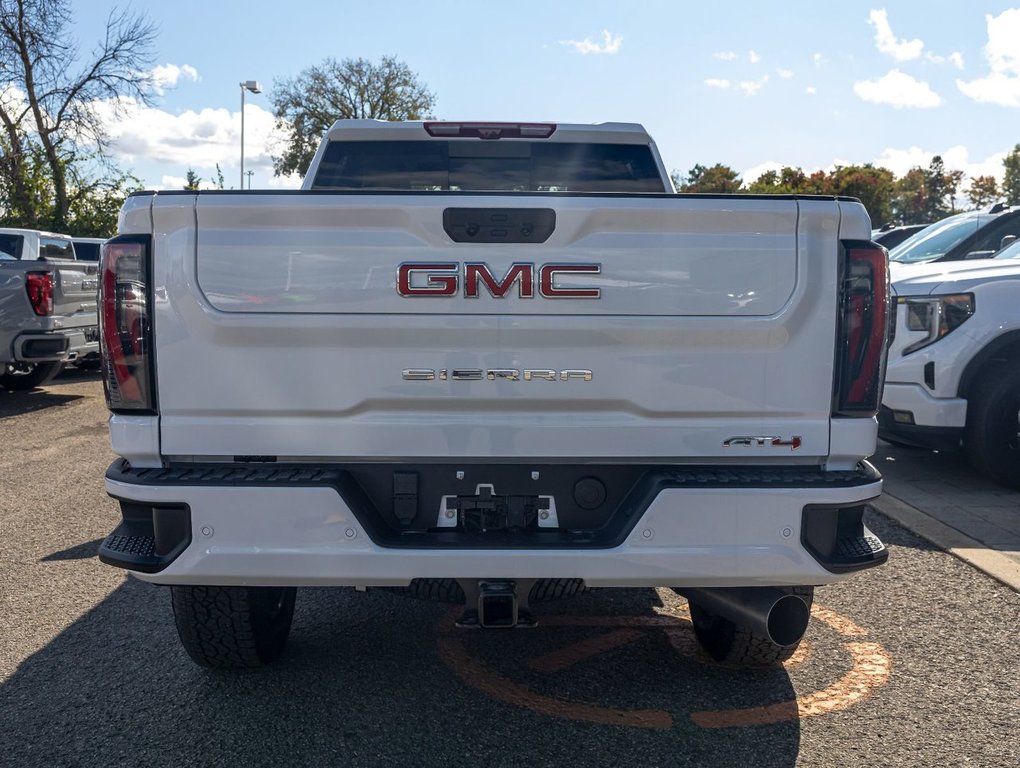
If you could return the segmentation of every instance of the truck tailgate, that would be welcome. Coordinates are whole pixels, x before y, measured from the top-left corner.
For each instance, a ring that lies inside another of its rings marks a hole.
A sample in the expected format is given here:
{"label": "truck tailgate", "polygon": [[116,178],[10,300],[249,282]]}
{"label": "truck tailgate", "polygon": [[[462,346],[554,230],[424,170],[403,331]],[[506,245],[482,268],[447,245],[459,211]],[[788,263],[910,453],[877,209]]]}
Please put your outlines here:
{"label": "truck tailgate", "polygon": [[[278,194],[159,195],[153,198],[155,314],[161,452],[168,456],[222,457],[265,455],[287,458],[403,457],[548,458],[767,459],[800,463],[828,454],[833,371],[831,355],[836,324],[839,211],[836,201],[608,195]],[[474,209],[480,218],[526,209],[553,210],[556,225],[544,242],[454,242],[443,225],[446,209]],[[413,293],[437,287],[453,295],[400,295],[400,266]],[[782,445],[737,439],[760,436],[778,437]],[[599,293],[562,299],[557,292]],[[474,264],[475,296],[465,264]],[[545,286],[542,266],[554,268]]]}

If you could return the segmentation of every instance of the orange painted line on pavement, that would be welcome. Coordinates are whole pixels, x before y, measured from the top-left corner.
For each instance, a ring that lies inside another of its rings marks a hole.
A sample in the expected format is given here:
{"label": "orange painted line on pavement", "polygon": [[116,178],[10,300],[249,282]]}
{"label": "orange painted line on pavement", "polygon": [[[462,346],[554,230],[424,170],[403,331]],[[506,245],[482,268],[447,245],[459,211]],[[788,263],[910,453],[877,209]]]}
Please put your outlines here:
{"label": "orange painted line on pavement", "polygon": [[841,634],[848,637],[862,637],[867,636],[868,632],[849,619],[829,609],[816,603],[812,606],[811,615],[827,624]]}
{"label": "orange painted line on pavement", "polygon": [[619,725],[647,729],[662,730],[672,728],[673,718],[668,712],[661,710],[622,710],[565,701],[538,693],[495,672],[467,652],[464,642],[454,635],[447,634],[439,637],[437,644],[440,658],[466,683],[497,700],[510,705],[524,707],[534,712],[550,716],[607,725]]}
{"label": "orange painted line on pavement", "polygon": [[645,632],[635,629],[619,629],[593,637],[531,659],[528,663],[528,667],[538,672],[551,673],[559,672],[579,662],[613,649],[635,642],[645,636]]}
{"label": "orange painted line on pavement", "polygon": [[882,686],[888,681],[892,661],[879,644],[867,642],[851,642],[846,645],[853,658],[853,668],[837,682],[819,691],[799,697],[795,700],[757,707],[728,710],[694,712],[689,716],[695,724],[705,728],[717,728],[740,727],[773,724],[794,719],[812,717],[846,709],[868,698],[874,690]]}

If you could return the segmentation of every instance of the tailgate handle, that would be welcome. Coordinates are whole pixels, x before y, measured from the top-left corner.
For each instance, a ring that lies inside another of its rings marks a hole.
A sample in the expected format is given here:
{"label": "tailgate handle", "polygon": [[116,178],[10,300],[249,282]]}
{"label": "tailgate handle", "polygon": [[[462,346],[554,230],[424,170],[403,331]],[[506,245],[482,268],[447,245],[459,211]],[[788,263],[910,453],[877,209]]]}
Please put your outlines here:
{"label": "tailgate handle", "polygon": [[550,237],[555,228],[556,215],[554,210],[549,208],[446,208],[443,213],[444,230],[455,243],[543,243]]}

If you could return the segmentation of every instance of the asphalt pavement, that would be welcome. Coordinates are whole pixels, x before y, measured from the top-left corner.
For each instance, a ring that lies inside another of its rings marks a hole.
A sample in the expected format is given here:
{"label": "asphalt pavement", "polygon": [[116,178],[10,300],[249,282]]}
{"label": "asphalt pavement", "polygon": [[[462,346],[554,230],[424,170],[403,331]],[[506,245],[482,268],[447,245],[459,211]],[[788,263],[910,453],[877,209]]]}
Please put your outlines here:
{"label": "asphalt pavement", "polygon": [[[316,765],[373,766],[995,766],[1020,766],[1019,594],[878,513],[868,523],[892,548],[889,564],[819,590],[804,649],[781,669],[745,672],[710,664],[694,646],[684,601],[666,590],[598,590],[540,607],[540,627],[526,631],[455,631],[451,606],[416,601],[387,590],[301,589],[290,644],[282,659],[267,669],[243,674],[215,673],[193,666],[177,643],[167,590],[139,582],[97,562],[95,549],[119,518],[115,505],[104,494],[102,476],[111,459],[101,384],[96,374],[71,373],[39,392],[0,395],[0,766]],[[896,477],[898,459],[879,463],[887,477]]]}

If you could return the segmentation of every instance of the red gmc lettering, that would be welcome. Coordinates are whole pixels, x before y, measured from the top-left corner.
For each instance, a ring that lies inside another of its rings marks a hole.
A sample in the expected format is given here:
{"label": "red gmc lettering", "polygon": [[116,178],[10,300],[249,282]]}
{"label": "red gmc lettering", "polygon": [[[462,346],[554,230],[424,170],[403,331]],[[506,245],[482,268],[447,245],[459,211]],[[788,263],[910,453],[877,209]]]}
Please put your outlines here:
{"label": "red gmc lettering", "polygon": [[504,298],[515,282],[519,281],[518,294],[521,298],[534,298],[533,275],[533,265],[525,263],[513,263],[503,281],[497,281],[490,271],[487,265],[480,263],[465,263],[465,274],[464,295],[468,298],[477,298],[479,294],[479,279],[483,282],[491,295],[496,298]]}
{"label": "red gmc lettering", "polygon": [[[399,295],[405,297],[428,296],[435,296],[446,297],[456,295],[458,290],[459,272],[458,263],[444,263],[422,264],[406,263],[399,265],[397,279],[397,291]],[[412,274],[426,272],[427,286],[411,286]]]}
{"label": "red gmc lettering", "polygon": [[[486,263],[470,262],[463,265],[463,295],[467,298],[480,298],[482,285],[496,299],[507,298],[516,283],[518,298],[530,299],[535,297],[536,265],[528,263],[512,263],[503,278],[496,277]],[[456,263],[404,263],[397,268],[397,293],[403,297],[452,297],[460,292],[460,265]],[[538,278],[539,294],[545,298],[601,298],[601,288],[562,287],[557,285],[557,278],[564,275],[601,274],[601,264],[548,264],[540,267]]]}
{"label": "red gmc lettering", "polygon": [[543,296],[547,298],[600,298],[601,288],[558,288],[555,284],[556,274],[601,274],[601,265],[563,265],[550,264],[542,267],[541,272],[540,291]]}

